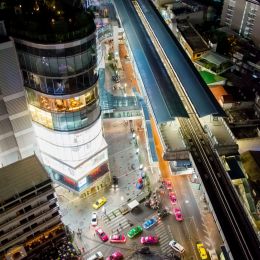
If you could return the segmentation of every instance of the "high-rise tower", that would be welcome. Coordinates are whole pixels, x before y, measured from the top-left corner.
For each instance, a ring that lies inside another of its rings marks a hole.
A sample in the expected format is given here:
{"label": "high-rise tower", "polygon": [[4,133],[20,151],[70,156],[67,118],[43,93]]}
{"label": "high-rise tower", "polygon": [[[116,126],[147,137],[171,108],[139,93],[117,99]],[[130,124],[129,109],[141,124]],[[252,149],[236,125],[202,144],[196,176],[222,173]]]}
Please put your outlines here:
{"label": "high-rise tower", "polygon": [[101,110],[99,104],[96,41],[96,30],[92,13],[83,8],[80,1],[59,0],[45,1],[25,0],[13,7],[12,17],[8,19],[7,28],[14,39],[24,80],[24,84],[35,131],[43,161],[51,177],[62,185],[79,194],[85,193],[91,193],[110,183],[107,152],[107,145],[103,137],[101,121]]}

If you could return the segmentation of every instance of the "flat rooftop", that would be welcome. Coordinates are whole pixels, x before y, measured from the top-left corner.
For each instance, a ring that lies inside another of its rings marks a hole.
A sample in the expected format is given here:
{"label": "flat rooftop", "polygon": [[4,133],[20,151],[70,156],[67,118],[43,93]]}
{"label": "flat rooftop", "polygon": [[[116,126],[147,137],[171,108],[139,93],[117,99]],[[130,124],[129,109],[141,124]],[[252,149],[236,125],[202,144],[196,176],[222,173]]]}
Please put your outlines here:
{"label": "flat rooftop", "polygon": [[186,41],[195,53],[196,52],[201,52],[209,50],[209,47],[201,36],[189,22],[183,20],[178,22],[177,27]]}
{"label": "flat rooftop", "polygon": [[14,196],[15,194],[20,193],[28,189],[49,179],[49,177],[47,173],[37,157],[34,155],[29,157],[2,168],[0,168],[0,202],[8,199]]}

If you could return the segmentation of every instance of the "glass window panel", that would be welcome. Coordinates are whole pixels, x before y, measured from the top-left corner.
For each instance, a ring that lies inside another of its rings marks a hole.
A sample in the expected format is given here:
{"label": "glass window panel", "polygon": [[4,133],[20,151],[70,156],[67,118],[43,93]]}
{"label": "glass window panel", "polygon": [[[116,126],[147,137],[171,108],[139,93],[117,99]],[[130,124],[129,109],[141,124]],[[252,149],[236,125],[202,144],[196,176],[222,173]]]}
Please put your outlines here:
{"label": "glass window panel", "polygon": [[67,69],[66,59],[63,57],[59,57],[58,60],[58,65],[59,75],[66,75],[68,74]]}
{"label": "glass window panel", "polygon": [[84,81],[83,76],[78,76],[77,79],[77,86],[79,90],[85,89]]}
{"label": "glass window panel", "polygon": [[54,76],[56,75],[57,76],[59,72],[58,69],[58,65],[57,58],[49,58],[50,66],[50,75],[54,75]]}
{"label": "glass window panel", "polygon": [[35,72],[36,74],[37,70],[36,61],[36,57],[35,56],[31,56],[31,66],[32,72]]}
{"label": "glass window panel", "polygon": [[54,88],[54,93],[57,94],[63,94],[65,90],[65,88],[64,81],[62,80],[53,80]]}
{"label": "glass window panel", "polygon": [[70,57],[66,57],[68,72],[68,74],[71,74],[75,73],[75,66],[74,57],[72,56]]}
{"label": "glass window panel", "polygon": [[47,90],[43,90],[43,92],[48,93],[54,93],[53,87],[53,83],[52,79],[48,79],[47,77],[46,82],[47,83],[43,82],[46,84],[46,88],[45,89]]}
{"label": "glass window panel", "polygon": [[82,66],[81,55],[76,55],[75,57],[75,61],[76,71],[78,72],[82,71]]}
{"label": "glass window panel", "polygon": [[90,56],[88,52],[86,52],[82,54],[82,61],[84,69],[86,69],[86,68],[90,67],[91,56]]}
{"label": "glass window panel", "polygon": [[30,58],[28,54],[24,54],[25,64],[26,70],[31,71]]}

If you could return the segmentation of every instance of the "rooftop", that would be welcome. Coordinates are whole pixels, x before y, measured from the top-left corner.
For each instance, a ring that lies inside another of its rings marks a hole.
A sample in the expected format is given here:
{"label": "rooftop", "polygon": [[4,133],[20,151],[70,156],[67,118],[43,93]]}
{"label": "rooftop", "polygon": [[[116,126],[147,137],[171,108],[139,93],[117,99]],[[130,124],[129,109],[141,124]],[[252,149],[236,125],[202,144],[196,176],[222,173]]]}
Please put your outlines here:
{"label": "rooftop", "polygon": [[209,48],[207,44],[202,37],[197,31],[189,22],[185,20],[182,20],[178,22],[177,27],[186,41],[195,53],[196,52],[201,52],[209,50]]}
{"label": "rooftop", "polygon": [[215,84],[219,83],[220,84],[223,82],[225,82],[225,78],[218,75],[216,75],[207,71],[199,71],[199,72],[203,79],[206,83],[208,85]]}
{"label": "rooftop", "polygon": [[68,1],[70,0],[47,0],[43,1],[29,0],[21,0],[18,2],[14,0],[9,0],[0,11],[0,16],[4,18],[8,33],[12,36],[35,42],[45,43],[52,43],[67,42],[85,37],[94,32],[95,30],[94,15],[90,10],[84,9],[80,0]]}
{"label": "rooftop", "polygon": [[28,189],[49,179],[48,175],[44,168],[41,164],[38,158],[34,155],[2,168],[0,168],[0,201],[4,201],[12,197],[16,194],[27,190]]}

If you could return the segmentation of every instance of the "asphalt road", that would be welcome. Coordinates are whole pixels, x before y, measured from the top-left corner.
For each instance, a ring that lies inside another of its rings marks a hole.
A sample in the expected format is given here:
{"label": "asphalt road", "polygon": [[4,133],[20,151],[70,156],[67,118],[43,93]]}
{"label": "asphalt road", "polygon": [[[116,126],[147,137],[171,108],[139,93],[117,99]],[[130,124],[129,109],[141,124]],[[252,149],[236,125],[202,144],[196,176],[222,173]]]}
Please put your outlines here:
{"label": "asphalt road", "polygon": [[[203,222],[197,203],[190,188],[189,179],[187,176],[175,176],[173,179],[173,190],[177,196],[177,205],[173,206],[169,201],[168,192],[166,189],[159,190],[165,193],[163,194],[160,192],[157,193],[162,203],[162,208],[168,208],[171,213],[174,207],[180,207],[182,211],[184,218],[183,222],[177,222],[173,214],[166,217],[155,226],[148,230],[144,230],[142,234],[133,239],[128,239],[126,244],[112,244],[109,242],[102,243],[97,237],[91,239],[91,241],[95,240],[96,244],[93,246],[89,255],[99,250],[106,256],[117,250],[121,251],[124,255],[126,259],[153,259],[151,256],[134,255],[135,250],[141,248],[140,239],[141,236],[150,234],[160,236],[160,242],[158,246],[150,246],[150,250],[154,252],[154,259],[165,259],[171,256],[174,251],[170,248],[168,244],[171,239],[174,239],[184,246],[185,252],[181,257],[181,259],[200,259],[197,251],[196,250],[196,242],[200,242],[204,243],[208,238],[208,233]],[[135,226],[143,224],[145,220],[157,215],[157,211],[147,208],[142,204],[129,213],[123,216],[118,211],[114,211],[115,216],[111,214],[109,215],[113,217],[109,220],[106,218],[100,222],[102,227],[108,234],[117,233],[117,228],[120,233],[126,234],[132,227],[128,224],[131,223]],[[221,240],[219,240],[219,245],[221,244]],[[175,255],[179,255],[176,251]]]}

